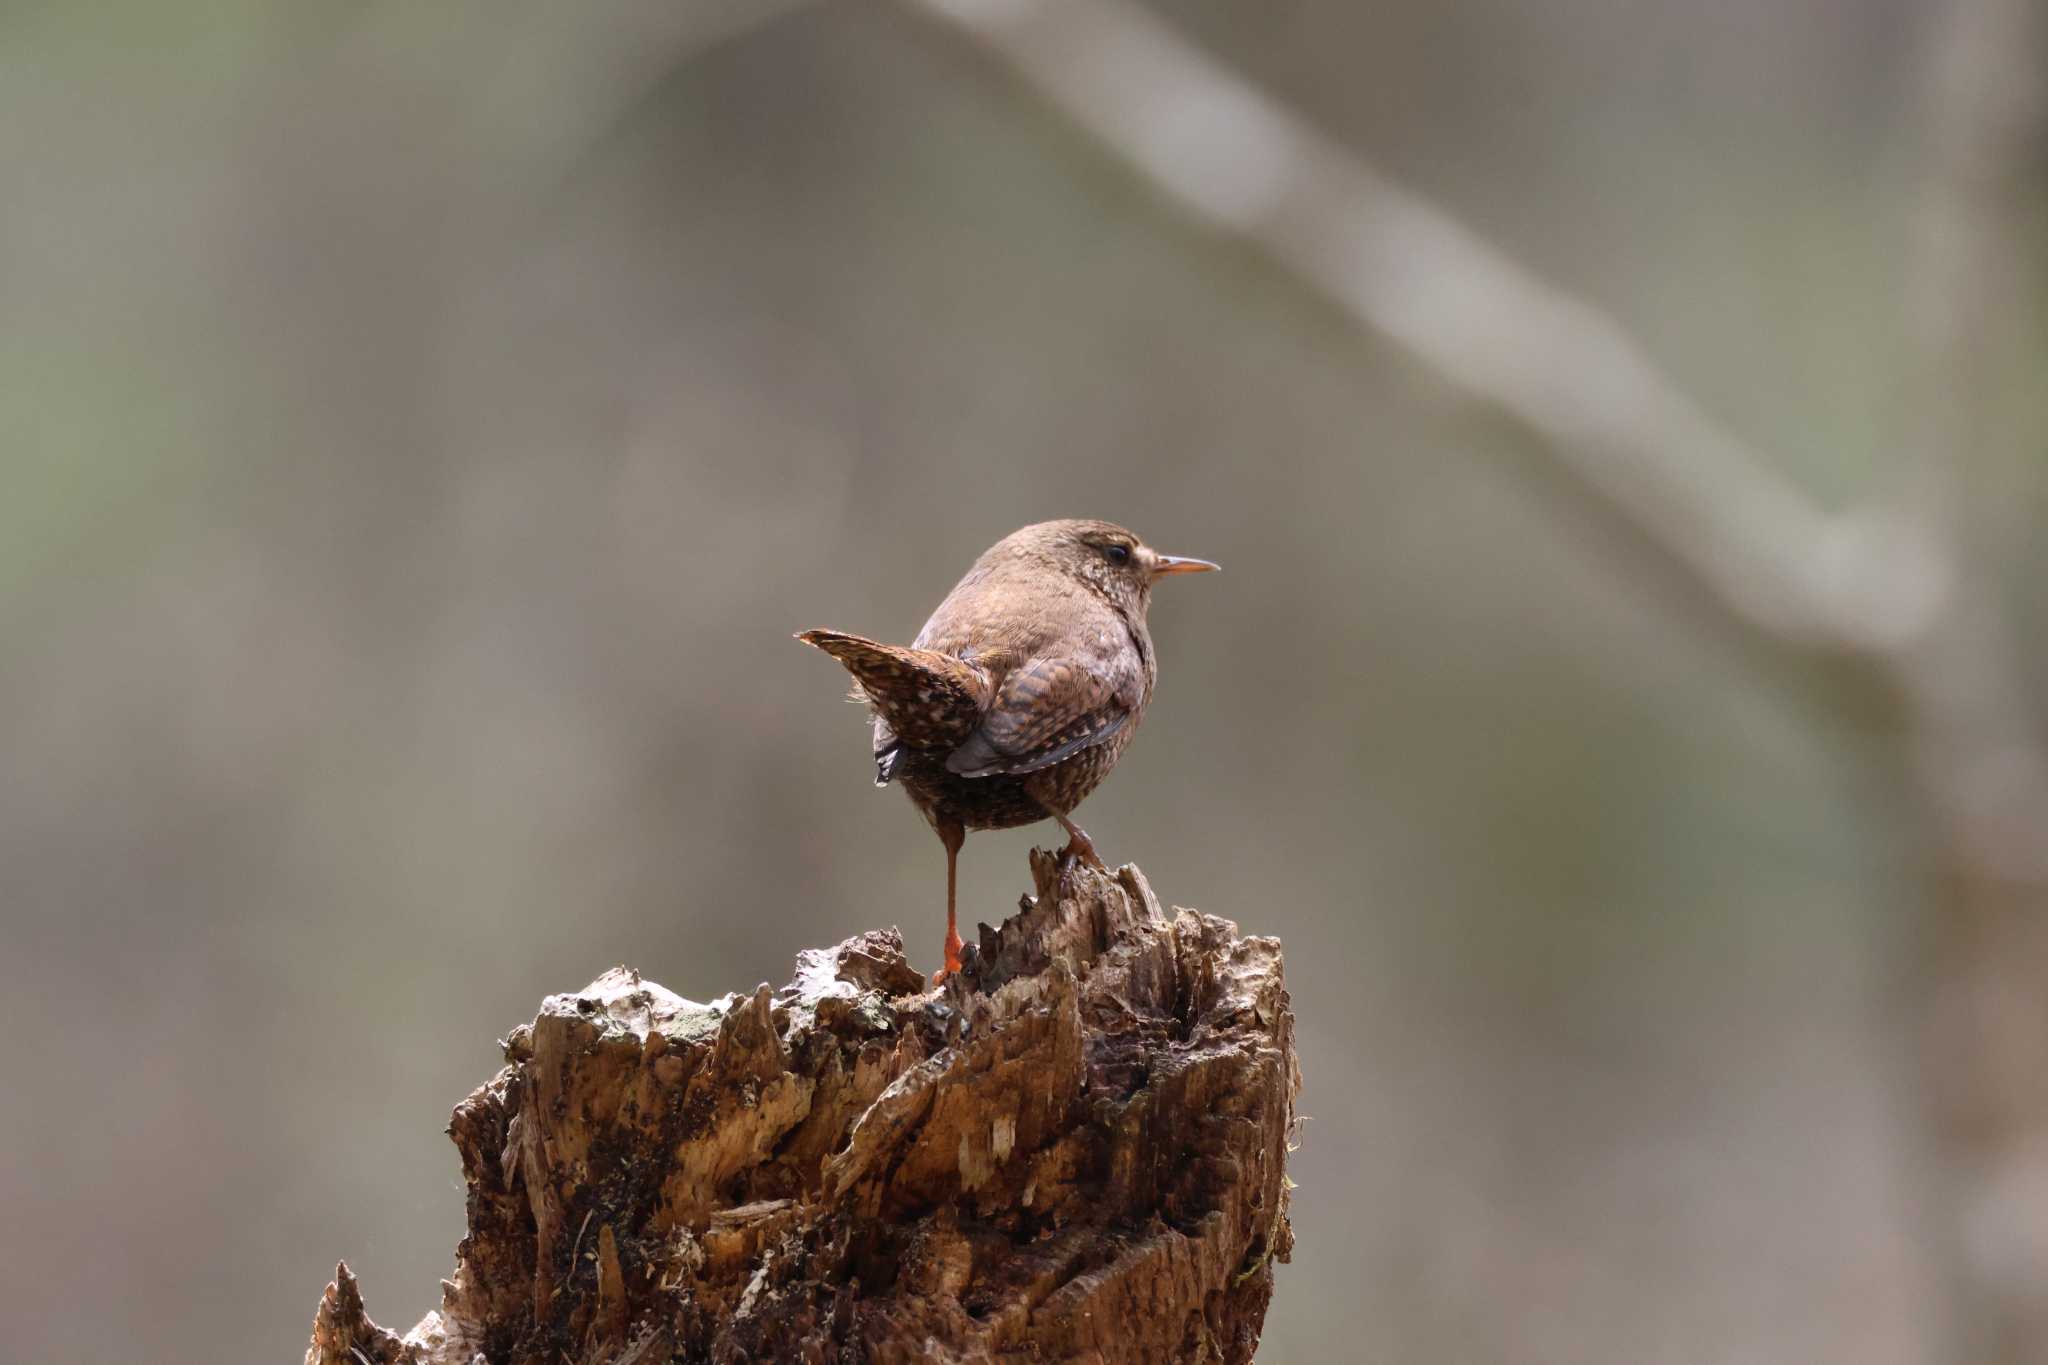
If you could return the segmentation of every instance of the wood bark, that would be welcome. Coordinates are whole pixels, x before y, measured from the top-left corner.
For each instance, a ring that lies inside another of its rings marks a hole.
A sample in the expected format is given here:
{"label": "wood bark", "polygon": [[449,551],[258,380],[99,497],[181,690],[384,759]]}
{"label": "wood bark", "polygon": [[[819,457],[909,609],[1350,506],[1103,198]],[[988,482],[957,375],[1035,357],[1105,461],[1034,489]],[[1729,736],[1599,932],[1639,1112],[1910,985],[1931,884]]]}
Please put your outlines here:
{"label": "wood bark", "polygon": [[345,1264],[319,1303],[306,1365],[660,1365],[664,1362],[1242,1362],[1252,1360],[1280,1261],[1292,1250],[1286,1173],[1299,1079],[1279,942],[1188,909],[1166,916],[1137,868],[1109,874],[1033,852],[1036,891],[1000,929],[982,928],[961,975],[933,989],[909,965],[893,928],[801,954],[791,983],[696,1005],[622,967],[575,993],[553,996],[504,1042],[507,1066],[456,1108],[450,1126],[467,1182],[468,1227],[438,1309],[403,1336],[372,1323]]}

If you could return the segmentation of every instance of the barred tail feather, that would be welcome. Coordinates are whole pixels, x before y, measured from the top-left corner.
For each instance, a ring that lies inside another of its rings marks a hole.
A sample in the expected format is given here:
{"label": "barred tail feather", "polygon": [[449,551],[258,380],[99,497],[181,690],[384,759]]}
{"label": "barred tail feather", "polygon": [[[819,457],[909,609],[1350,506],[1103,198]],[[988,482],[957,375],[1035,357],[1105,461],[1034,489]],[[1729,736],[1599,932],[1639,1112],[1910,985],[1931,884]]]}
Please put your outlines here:
{"label": "barred tail feather", "polygon": [[[879,720],[902,742],[914,748],[945,752],[962,742],[978,722],[991,694],[989,679],[976,668],[950,655],[885,644],[835,630],[808,630],[795,637],[831,655],[851,673]],[[893,776],[899,756],[877,742],[877,777],[884,784]]]}

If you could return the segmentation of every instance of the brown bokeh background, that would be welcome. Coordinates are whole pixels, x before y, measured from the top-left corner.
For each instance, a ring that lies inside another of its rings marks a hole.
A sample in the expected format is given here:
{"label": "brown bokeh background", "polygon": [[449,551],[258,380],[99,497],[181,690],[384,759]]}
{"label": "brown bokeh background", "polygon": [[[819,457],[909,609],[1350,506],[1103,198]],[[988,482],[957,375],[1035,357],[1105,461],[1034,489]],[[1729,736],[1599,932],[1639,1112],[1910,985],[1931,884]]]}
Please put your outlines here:
{"label": "brown bokeh background", "polygon": [[[1531,435],[1352,321],[1245,242],[1191,220],[956,34],[895,6],[634,1],[326,5],[117,3],[0,12],[0,474],[0,991],[8,1020],[0,1152],[0,1354],[15,1362],[297,1360],[321,1285],[346,1256],[379,1320],[405,1327],[433,1304],[463,1219],[445,1112],[498,1064],[494,1038],[617,961],[697,999],[786,977],[794,951],[893,921],[928,958],[942,928],[942,851],[898,793],[871,790],[864,732],[836,667],[788,638],[814,624],[906,639],[976,552],[1028,520],[1103,515],[1227,571],[1162,587],[1152,612],[1163,678],[1143,735],[1081,817],[1110,859],[1138,861],[1162,896],[1285,940],[1306,1081],[1295,1262],[1279,1276],[1262,1362],[1921,1362],[1933,1351],[1938,1283],[1906,992],[1926,889],[1916,826],[1869,716],[1729,637],[1551,477]],[[1926,50],[1939,8],[1888,1],[1204,3],[1159,3],[1158,13],[1354,152],[1442,203],[1542,275],[1616,315],[1703,404],[1829,509],[1881,489],[1899,440]],[[2038,623],[2040,488],[2028,460],[1964,482],[2010,610]],[[1044,828],[971,838],[962,865],[964,914],[992,921],[1014,903]]]}

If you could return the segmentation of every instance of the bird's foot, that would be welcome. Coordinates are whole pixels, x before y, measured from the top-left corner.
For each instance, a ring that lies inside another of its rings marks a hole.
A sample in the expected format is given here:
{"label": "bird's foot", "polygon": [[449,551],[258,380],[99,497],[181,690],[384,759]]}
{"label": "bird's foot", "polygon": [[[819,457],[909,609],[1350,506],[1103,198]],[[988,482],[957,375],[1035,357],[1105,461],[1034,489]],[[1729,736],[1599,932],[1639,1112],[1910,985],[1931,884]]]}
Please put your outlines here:
{"label": "bird's foot", "polygon": [[933,972],[930,979],[933,985],[943,984],[949,977],[959,972],[962,968],[961,952],[964,945],[956,932],[949,928],[944,947],[944,966]]}
{"label": "bird's foot", "polygon": [[1069,826],[1070,836],[1068,843],[1058,854],[1058,863],[1063,870],[1079,862],[1099,871],[1107,873],[1109,869],[1099,855],[1091,839],[1077,827]]}

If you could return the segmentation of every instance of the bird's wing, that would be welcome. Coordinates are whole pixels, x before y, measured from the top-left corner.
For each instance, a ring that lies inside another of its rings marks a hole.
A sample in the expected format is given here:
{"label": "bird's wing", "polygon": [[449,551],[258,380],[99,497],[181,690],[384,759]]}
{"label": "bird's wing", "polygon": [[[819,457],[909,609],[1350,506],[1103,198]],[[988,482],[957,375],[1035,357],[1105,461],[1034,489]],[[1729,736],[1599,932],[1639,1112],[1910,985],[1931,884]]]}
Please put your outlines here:
{"label": "bird's wing", "polygon": [[1042,657],[1031,660],[1009,673],[980,724],[946,759],[947,770],[966,777],[1029,773],[1052,766],[1075,753],[1113,737],[1129,722],[1137,700],[1130,687],[1083,661],[1069,658]]}

